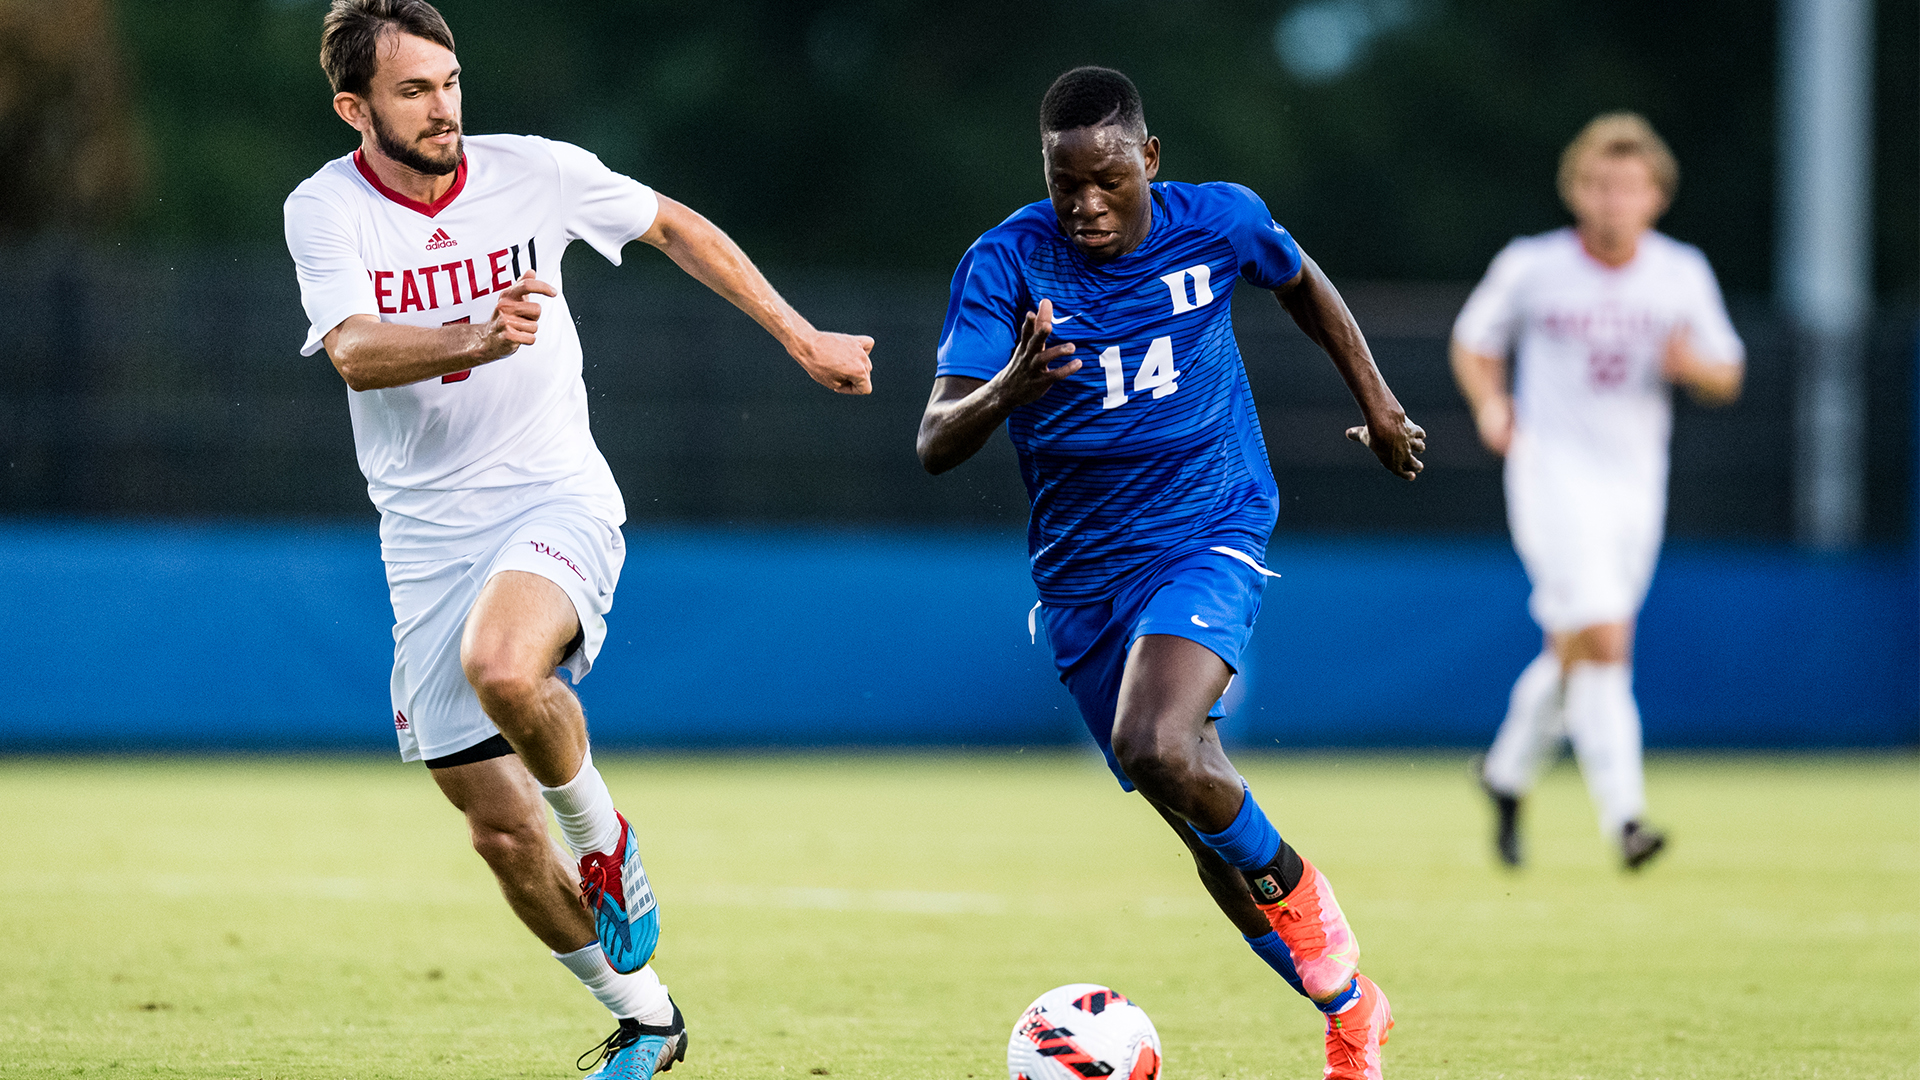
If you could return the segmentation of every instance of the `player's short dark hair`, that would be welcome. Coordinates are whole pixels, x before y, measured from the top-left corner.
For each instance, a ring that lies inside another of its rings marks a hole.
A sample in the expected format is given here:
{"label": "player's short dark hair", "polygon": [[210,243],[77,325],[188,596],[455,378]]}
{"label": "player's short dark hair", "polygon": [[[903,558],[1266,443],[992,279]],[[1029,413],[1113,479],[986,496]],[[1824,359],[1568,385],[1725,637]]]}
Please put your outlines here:
{"label": "player's short dark hair", "polygon": [[1094,126],[1119,125],[1139,137],[1145,137],[1146,128],[1141,98],[1133,82],[1120,71],[1096,66],[1081,66],[1065,72],[1056,79],[1043,97],[1040,112],[1040,125],[1043,135]]}
{"label": "player's short dark hair", "polygon": [[417,36],[452,51],[456,48],[450,29],[440,12],[425,0],[334,0],[324,20],[320,63],[336,93],[367,94],[377,65],[377,48],[380,40],[389,30]]}

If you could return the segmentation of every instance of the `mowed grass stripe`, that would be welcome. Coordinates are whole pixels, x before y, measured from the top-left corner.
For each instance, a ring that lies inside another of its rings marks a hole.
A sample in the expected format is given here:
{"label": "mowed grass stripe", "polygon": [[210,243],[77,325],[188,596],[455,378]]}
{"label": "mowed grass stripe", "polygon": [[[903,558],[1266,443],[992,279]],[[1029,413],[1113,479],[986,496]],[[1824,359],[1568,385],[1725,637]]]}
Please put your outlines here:
{"label": "mowed grass stripe", "polygon": [[[1363,943],[1363,967],[1387,989],[1400,1021],[1387,1051],[1389,1075],[1429,1077],[1920,1077],[1920,760],[1898,755],[1654,757],[1648,773],[1655,818],[1674,832],[1670,855],[1641,876],[1618,872],[1570,766],[1552,772],[1528,808],[1529,869],[1502,873],[1487,854],[1487,813],[1458,756],[1245,755],[1240,764],[1281,831],[1330,875]],[[601,762],[622,806],[640,829],[666,926],[658,966],[693,1024],[693,1052],[674,1077],[999,1077],[1011,1021],[1032,997],[1059,982],[1105,981],[1146,1006],[1163,1035],[1170,1079],[1319,1076],[1319,1024],[1216,916],[1166,827],[1086,753],[614,757]],[[89,1075],[173,1077],[557,1077],[610,1027],[599,1009],[512,919],[451,810],[419,767],[376,759],[26,759],[0,760],[0,1077]]]}

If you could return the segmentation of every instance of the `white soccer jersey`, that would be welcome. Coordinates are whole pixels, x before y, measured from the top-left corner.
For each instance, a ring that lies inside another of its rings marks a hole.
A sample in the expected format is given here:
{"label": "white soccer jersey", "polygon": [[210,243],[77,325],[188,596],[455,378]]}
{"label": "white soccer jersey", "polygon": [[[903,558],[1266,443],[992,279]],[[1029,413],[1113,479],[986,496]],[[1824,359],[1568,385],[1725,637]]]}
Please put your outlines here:
{"label": "white soccer jersey", "polygon": [[1632,261],[1611,269],[1589,255],[1571,228],[1513,240],[1494,260],[1455,322],[1453,339],[1474,352],[1496,356],[1515,355],[1516,428],[1544,450],[1577,457],[1624,480],[1656,485],[1664,492],[1671,427],[1671,393],[1660,375],[1666,343],[1677,330],[1689,333],[1693,349],[1705,359],[1739,364],[1744,354],[1707,261],[1698,249],[1651,230],[1643,236]]}
{"label": "white soccer jersey", "polygon": [[319,352],[325,335],[351,315],[366,314],[390,322],[429,327],[491,319],[496,294],[529,269],[561,295],[531,297],[543,306],[536,343],[490,364],[404,386],[348,393],[358,460],[381,518],[382,554],[390,561],[449,558],[469,553],[489,529],[550,498],[580,499],[614,526],[625,520],[624,503],[589,430],[581,347],[565,298],[561,258],[569,242],[582,239],[617,266],[623,246],[650,228],[659,207],[651,189],[604,166],[593,154],[570,144],[529,136],[485,135],[465,139],[466,155],[451,189],[431,206],[387,189],[355,153],[330,162],[296,189],[285,204],[285,230],[311,327],[301,354]]}

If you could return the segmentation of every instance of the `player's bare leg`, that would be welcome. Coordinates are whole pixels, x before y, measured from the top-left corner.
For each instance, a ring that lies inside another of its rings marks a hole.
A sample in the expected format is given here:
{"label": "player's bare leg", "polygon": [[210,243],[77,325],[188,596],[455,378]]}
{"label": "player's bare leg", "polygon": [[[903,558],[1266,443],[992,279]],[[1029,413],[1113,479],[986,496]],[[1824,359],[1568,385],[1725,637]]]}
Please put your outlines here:
{"label": "player's bare leg", "polygon": [[466,816],[474,848],[487,863],[515,915],[591,993],[617,1017],[638,1024],[671,1025],[672,1004],[651,967],[624,974],[612,970],[597,939],[595,918],[581,902],[578,876],[567,853],[556,844],[547,830],[547,807],[539,785],[516,756],[510,755],[432,771],[435,781],[452,804]]}
{"label": "player's bare leg", "polygon": [[588,749],[584,714],[576,696],[555,673],[581,632],[578,615],[565,591],[544,577],[522,571],[503,571],[487,581],[469,614],[461,644],[461,662],[485,712],[520,756],[552,810],[569,847],[579,859],[579,875],[586,904],[594,913],[598,939],[613,970],[626,974],[644,969],[658,942],[659,924],[654,898],[638,853],[635,831],[618,812]]}
{"label": "player's bare leg", "polygon": [[1584,662],[1603,664],[1617,664],[1630,662],[1634,631],[1633,621],[1589,625],[1574,632],[1548,635],[1551,647],[1562,663],[1564,669],[1570,671],[1574,664]]}
{"label": "player's bare leg", "polygon": [[[1327,1015],[1327,1076],[1338,1080],[1380,1077],[1380,1050],[1394,1021],[1383,993],[1357,970],[1358,944],[1324,876],[1279,837],[1226,757],[1208,713],[1232,675],[1217,654],[1197,642],[1171,635],[1143,635],[1133,644],[1121,682],[1112,737],[1114,755],[1135,786],[1173,825],[1194,853],[1203,883],[1256,953]],[[1231,888],[1222,868],[1237,872],[1241,888]],[[1245,918],[1250,905],[1259,922]]]}
{"label": "player's bare leg", "polygon": [[1549,639],[1565,673],[1565,710],[1567,731],[1594,802],[1603,834],[1619,845],[1625,867],[1637,870],[1666,847],[1666,835],[1643,824],[1645,804],[1640,717],[1632,691],[1631,661],[1634,626],[1631,620],[1587,626],[1575,632],[1551,635]]}
{"label": "player's bare leg", "polygon": [[449,801],[465,815],[474,848],[492,870],[511,909],[542,943],[556,953],[570,953],[595,940],[594,918],[580,902],[578,877],[570,858],[555,844],[548,830],[547,806],[538,785],[517,756],[510,755],[432,771],[432,776]]}
{"label": "player's bare leg", "polygon": [[1118,696],[1112,739],[1113,752],[1132,783],[1150,801],[1208,833],[1229,827],[1243,800],[1243,783],[1222,749],[1207,713],[1225,690],[1233,674],[1216,653],[1197,642],[1172,635],[1148,634],[1137,638],[1130,649]]}
{"label": "player's bare leg", "polygon": [[1195,862],[1196,869],[1203,885],[1222,912],[1244,936],[1251,940],[1259,939],[1271,931],[1271,927],[1255,902],[1241,872],[1198,838],[1189,824],[1172,810],[1149,799],[1149,803],[1161,814],[1187,847]]}
{"label": "player's bare leg", "polygon": [[579,619],[571,600],[559,586],[541,576],[521,571],[505,571],[492,577],[482,590],[469,615],[461,646],[461,663],[486,713],[513,747],[533,777],[546,787],[560,787],[576,777],[586,756],[588,744],[584,714],[577,697],[555,673],[579,629]]}

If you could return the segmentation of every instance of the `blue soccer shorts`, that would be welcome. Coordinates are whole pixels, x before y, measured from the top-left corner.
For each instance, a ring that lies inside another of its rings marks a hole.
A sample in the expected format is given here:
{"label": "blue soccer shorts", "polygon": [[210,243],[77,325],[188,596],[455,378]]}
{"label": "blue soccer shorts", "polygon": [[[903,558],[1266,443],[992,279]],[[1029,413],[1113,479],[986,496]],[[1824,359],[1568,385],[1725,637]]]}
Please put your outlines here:
{"label": "blue soccer shorts", "polygon": [[[1134,641],[1142,635],[1159,634],[1188,638],[1212,650],[1237,674],[1260,607],[1266,577],[1275,576],[1244,553],[1228,548],[1213,548],[1160,563],[1131,579],[1111,600],[1075,606],[1041,605],[1040,610],[1060,678],[1076,701],[1084,721],[1123,788],[1134,790],[1113,754],[1111,738],[1125,663]],[[1216,721],[1226,715],[1217,700],[1207,714]]]}

